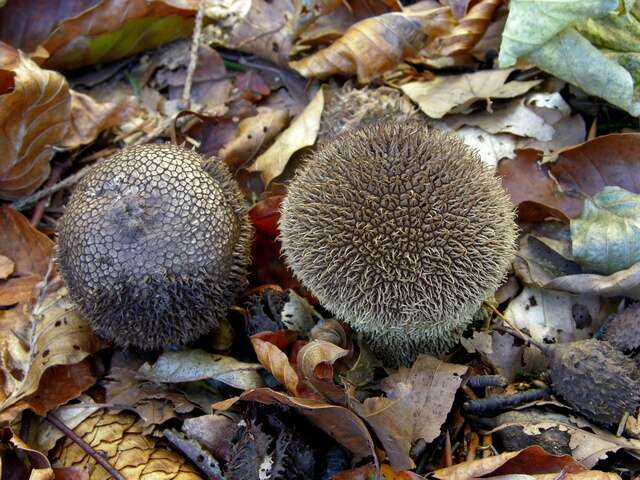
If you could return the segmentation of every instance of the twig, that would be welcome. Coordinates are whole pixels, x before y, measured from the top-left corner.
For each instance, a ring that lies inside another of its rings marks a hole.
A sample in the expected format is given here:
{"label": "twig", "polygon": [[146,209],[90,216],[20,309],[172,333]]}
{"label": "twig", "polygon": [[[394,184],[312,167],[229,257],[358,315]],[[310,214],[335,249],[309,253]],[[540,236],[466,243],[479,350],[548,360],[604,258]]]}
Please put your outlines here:
{"label": "twig", "polygon": [[497,387],[505,387],[507,384],[506,378],[501,375],[478,375],[469,378],[466,385],[472,388]]}
{"label": "twig", "polygon": [[187,109],[190,108],[191,92],[194,73],[197,65],[198,55],[198,50],[200,45],[202,28],[205,6],[205,0],[200,0],[195,22],[191,45],[190,56],[182,97],[182,107]]}
{"label": "twig", "polygon": [[[70,159],[65,162],[57,165],[53,169],[53,170],[44,188],[52,188],[60,179],[64,170],[66,170],[71,164]],[[45,209],[50,200],[51,196],[43,197],[37,204],[32,214],[31,223],[35,228],[42,218]]]}
{"label": "twig", "polygon": [[468,439],[468,445],[467,452],[466,461],[471,461],[475,460],[480,440],[478,434],[475,432],[470,432]]}
{"label": "twig", "polygon": [[449,467],[453,465],[451,438],[448,429],[445,434],[445,441],[443,451],[443,463],[445,467]]}
{"label": "twig", "polygon": [[86,175],[87,175],[92,168],[92,166],[88,166],[64,179],[54,185],[45,188],[29,196],[14,202],[9,206],[16,210],[23,210],[30,206],[60,190],[69,187],[77,182]]}
{"label": "twig", "polygon": [[548,389],[532,389],[510,395],[505,395],[480,399],[470,400],[464,403],[463,407],[465,411],[479,415],[509,407],[511,407],[548,397],[549,393]]}
{"label": "twig", "polygon": [[488,302],[484,302],[484,305],[488,306],[497,316],[511,328],[516,335],[524,341],[532,344],[537,347],[543,352],[547,351],[548,349],[525,333],[516,326],[512,321],[508,319],[496,308]]}
{"label": "twig", "polygon": [[126,480],[104,457],[97,452],[87,443],[81,438],[62,421],[52,414],[48,414],[45,418],[46,420],[61,431],[71,440],[75,443],[86,453],[90,456],[112,476],[115,480]]}

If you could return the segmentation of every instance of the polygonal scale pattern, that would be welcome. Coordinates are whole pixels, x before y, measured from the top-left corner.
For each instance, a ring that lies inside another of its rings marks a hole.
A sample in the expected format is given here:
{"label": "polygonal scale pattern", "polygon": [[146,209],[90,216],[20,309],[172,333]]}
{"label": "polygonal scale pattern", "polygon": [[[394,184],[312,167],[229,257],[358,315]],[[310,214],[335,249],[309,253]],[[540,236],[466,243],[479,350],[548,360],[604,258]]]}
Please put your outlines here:
{"label": "polygonal scale pattern", "polygon": [[213,328],[239,289],[244,287],[250,232],[240,192],[223,165],[213,162],[213,175],[202,169],[203,159],[197,153],[172,145],[142,145],[126,149],[99,164],[77,186],[59,226],[58,256],[63,276],[73,297],[98,334],[120,345],[151,349],[174,343],[184,343]]}

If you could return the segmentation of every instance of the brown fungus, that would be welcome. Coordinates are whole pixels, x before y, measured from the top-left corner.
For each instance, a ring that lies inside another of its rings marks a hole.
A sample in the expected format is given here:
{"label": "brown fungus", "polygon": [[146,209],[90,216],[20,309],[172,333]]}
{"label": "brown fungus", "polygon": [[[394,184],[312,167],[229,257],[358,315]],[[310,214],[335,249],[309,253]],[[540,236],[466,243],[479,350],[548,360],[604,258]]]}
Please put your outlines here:
{"label": "brown fungus", "polygon": [[390,122],[344,133],[317,150],[291,184],[283,205],[280,226],[284,252],[289,265],[305,286],[310,289],[329,310],[349,323],[366,338],[373,350],[389,364],[410,364],[420,352],[442,352],[457,340],[481,304],[501,284],[513,255],[516,230],[513,208],[499,181],[472,150],[456,137],[415,122]]}
{"label": "brown fungus", "polygon": [[58,259],[62,274],[71,296],[98,335],[120,346],[151,350],[174,344],[184,344],[213,329],[239,291],[245,288],[251,232],[241,192],[224,165],[211,161],[203,169],[203,157],[182,147],[167,145],[145,145],[127,148],[100,163],[77,185],[59,225],[58,238]]}

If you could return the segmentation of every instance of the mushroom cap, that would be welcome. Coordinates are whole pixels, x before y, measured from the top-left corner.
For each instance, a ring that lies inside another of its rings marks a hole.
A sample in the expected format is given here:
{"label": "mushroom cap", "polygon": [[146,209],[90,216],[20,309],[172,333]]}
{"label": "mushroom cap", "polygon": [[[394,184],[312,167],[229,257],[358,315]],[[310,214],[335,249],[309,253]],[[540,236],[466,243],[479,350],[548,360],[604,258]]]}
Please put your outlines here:
{"label": "mushroom cap", "polygon": [[514,253],[517,229],[512,205],[499,180],[481,161],[476,153],[455,136],[415,122],[387,122],[345,133],[318,149],[292,182],[282,208],[280,227],[284,253],[288,263],[301,282],[316,295],[323,305],[364,335],[376,352],[392,364],[412,362],[420,352],[442,352],[455,342],[482,303],[501,284]]}
{"label": "mushroom cap", "polygon": [[203,168],[203,158],[194,152],[178,146],[149,144],[127,148],[100,163],[78,183],[58,227],[58,262],[71,296],[98,335],[121,346],[152,350],[173,344],[184,344],[213,329],[239,291],[246,287],[251,231],[241,193],[224,165],[211,161],[206,172]]}

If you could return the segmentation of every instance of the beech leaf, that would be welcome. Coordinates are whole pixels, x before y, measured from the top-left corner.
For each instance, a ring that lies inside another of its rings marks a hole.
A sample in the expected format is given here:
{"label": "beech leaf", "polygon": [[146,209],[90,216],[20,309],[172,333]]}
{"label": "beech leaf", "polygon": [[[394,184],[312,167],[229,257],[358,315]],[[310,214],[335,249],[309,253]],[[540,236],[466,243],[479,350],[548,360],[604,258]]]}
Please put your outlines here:
{"label": "beech leaf", "polygon": [[63,138],[69,127],[71,100],[68,84],[63,76],[56,72],[42,69],[25,55],[0,41],[0,74],[7,74],[13,79],[6,87],[0,83],[0,125],[0,129],[3,133],[3,140],[0,144],[0,199],[13,200],[32,193],[48,178],[51,168],[49,163],[55,152],[53,147],[62,143]]}
{"label": "beech leaf", "polygon": [[244,390],[263,386],[263,380],[258,372],[262,367],[258,364],[241,362],[231,357],[208,353],[202,350],[194,349],[174,352],[164,352],[153,365],[146,363],[140,367],[139,372],[140,377],[151,381],[167,383],[178,383],[189,382],[211,378],[236,388]]}
{"label": "beech leaf", "polygon": [[260,172],[265,186],[282,173],[292,155],[300,149],[313,145],[316,140],[320,126],[321,115],[324,107],[324,95],[321,88],[312,100],[296,118],[292,121],[290,125],[264,153],[260,155],[247,170],[251,172]]}
{"label": "beech leaf", "polygon": [[488,101],[492,98],[512,98],[523,94],[540,83],[540,80],[506,82],[508,77],[515,69],[504,69],[502,70],[489,70],[459,75],[442,75],[429,82],[420,81],[407,83],[401,87],[402,91],[414,101],[426,115],[432,118],[441,118],[449,112],[462,112],[473,103],[480,100]]}
{"label": "beech leaf", "polygon": [[415,466],[409,454],[412,444],[419,439],[424,439],[428,444],[440,435],[440,429],[451,409],[455,395],[462,381],[462,375],[468,370],[467,366],[449,364],[428,355],[421,355],[410,369],[404,367],[382,381],[382,388],[388,396],[367,398],[362,403],[350,395],[349,402],[352,409],[367,421],[382,442],[392,467],[395,471],[408,470]]}
{"label": "beech leaf", "polygon": [[326,48],[301,60],[290,62],[290,66],[306,77],[326,78],[332,75],[357,75],[358,83],[367,83],[399,64],[402,60],[416,55],[427,41],[449,31],[455,25],[455,20],[448,7],[441,7],[422,12],[393,12],[365,19],[351,26],[342,37]]}

